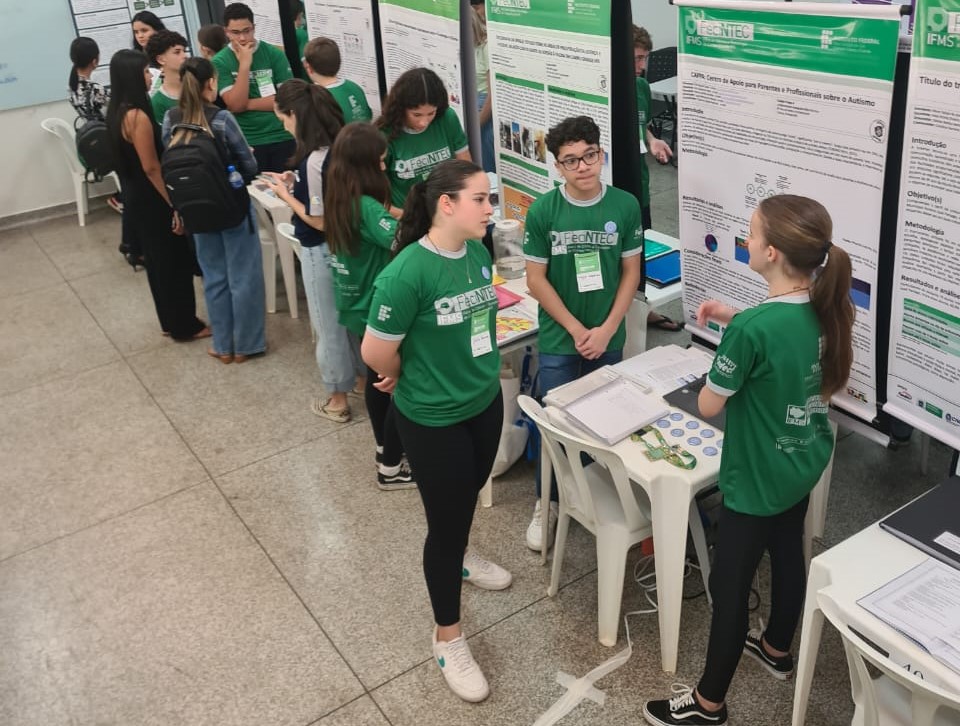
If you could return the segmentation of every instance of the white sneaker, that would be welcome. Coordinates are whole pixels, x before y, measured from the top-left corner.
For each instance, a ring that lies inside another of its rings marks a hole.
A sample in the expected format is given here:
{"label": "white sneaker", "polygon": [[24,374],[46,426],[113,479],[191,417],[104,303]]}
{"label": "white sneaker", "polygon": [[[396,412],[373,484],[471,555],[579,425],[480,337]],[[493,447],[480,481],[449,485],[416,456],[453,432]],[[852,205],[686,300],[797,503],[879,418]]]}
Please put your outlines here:
{"label": "white sneaker", "polygon": [[443,642],[437,640],[437,630],[435,626],[433,633],[433,654],[450,689],[460,698],[469,702],[481,702],[489,696],[489,686],[485,677],[472,655],[465,637],[462,635],[451,641]]}
{"label": "white sneaker", "polygon": [[[541,550],[542,535],[542,507],[541,500],[537,499],[532,519],[526,531],[526,543],[528,548],[538,552]],[[552,543],[556,525],[558,518],[558,503],[551,501],[549,507],[547,546],[549,550]]]}
{"label": "white sneaker", "polygon": [[503,568],[480,557],[471,551],[467,551],[464,557],[462,575],[464,580],[482,589],[491,590],[501,590],[509,587],[512,582],[512,575]]}

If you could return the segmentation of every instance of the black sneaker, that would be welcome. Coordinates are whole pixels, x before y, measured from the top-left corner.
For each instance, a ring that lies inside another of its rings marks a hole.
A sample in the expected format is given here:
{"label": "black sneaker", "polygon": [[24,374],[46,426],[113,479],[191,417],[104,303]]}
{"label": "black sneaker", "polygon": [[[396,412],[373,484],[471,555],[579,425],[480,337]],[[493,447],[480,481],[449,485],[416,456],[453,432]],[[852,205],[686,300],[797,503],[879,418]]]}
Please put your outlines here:
{"label": "black sneaker", "polygon": [[767,653],[761,642],[761,632],[754,630],[750,630],[746,638],[744,652],[758,662],[776,678],[780,680],[787,680],[792,676],[794,668],[793,658],[789,653],[782,657],[773,656]]}
{"label": "black sneaker", "polygon": [[679,694],[670,699],[649,701],[644,704],[643,711],[643,716],[647,723],[656,726],[671,726],[682,724],[689,726],[720,726],[727,723],[727,710],[725,705],[715,712],[708,711],[700,705],[692,689],[684,685],[680,691],[676,685],[673,689]]}
{"label": "black sneaker", "polygon": [[386,474],[382,472],[383,465],[378,465],[378,471],[377,475],[378,483],[378,488],[385,491],[390,491],[416,488],[416,483],[409,465],[405,457],[401,461],[399,471],[394,474]]}

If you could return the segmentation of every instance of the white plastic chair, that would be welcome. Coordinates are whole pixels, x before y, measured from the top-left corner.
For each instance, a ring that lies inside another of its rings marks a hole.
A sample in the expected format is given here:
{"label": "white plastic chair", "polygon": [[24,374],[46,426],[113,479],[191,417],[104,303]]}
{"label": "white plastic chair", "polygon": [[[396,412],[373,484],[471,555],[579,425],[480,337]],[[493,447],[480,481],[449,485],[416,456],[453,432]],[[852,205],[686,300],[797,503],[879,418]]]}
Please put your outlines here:
{"label": "white plastic chair", "polygon": [[[292,223],[282,222],[276,225],[277,230],[289,244],[299,261],[301,258],[302,246],[295,233],[295,228]],[[312,340],[315,344],[317,340],[317,330],[311,319],[311,330]]]}
{"label": "white plastic chair", "polygon": [[[617,639],[627,553],[630,547],[651,536],[652,528],[649,516],[649,502],[639,502],[637,493],[631,485],[621,458],[610,450],[596,446],[562,431],[547,420],[547,412],[533,399],[523,394],[518,400],[520,406],[540,430],[542,447],[550,458],[557,481],[560,500],[549,595],[554,597],[557,593],[570,517],[574,519],[595,536],[598,571],[598,633],[600,642],[607,646],[615,646]],[[582,453],[596,460],[585,466],[581,460]]]}
{"label": "white plastic chair", "polygon": [[255,197],[251,195],[251,200],[257,219],[262,251],[262,263],[265,285],[266,307],[268,313],[276,313],[276,269],[277,247],[272,219],[264,207]]}
{"label": "white plastic chair", "polygon": [[[883,657],[851,630],[851,624],[842,610],[828,594],[822,591],[817,594],[817,602],[824,615],[840,633],[847,658],[855,710],[851,726],[960,726],[960,695],[930,683]],[[882,640],[872,630],[866,621],[852,624],[863,636],[875,641]],[[874,679],[867,667],[868,663],[882,673]]]}
{"label": "white plastic chair", "polygon": [[[61,118],[46,118],[41,123],[42,129],[56,137],[66,158],[75,193],[79,226],[85,226],[85,217],[88,212],[87,182],[86,171],[77,155],[75,133],[74,128]],[[114,172],[106,176],[113,181],[118,192],[121,188],[118,176]]]}

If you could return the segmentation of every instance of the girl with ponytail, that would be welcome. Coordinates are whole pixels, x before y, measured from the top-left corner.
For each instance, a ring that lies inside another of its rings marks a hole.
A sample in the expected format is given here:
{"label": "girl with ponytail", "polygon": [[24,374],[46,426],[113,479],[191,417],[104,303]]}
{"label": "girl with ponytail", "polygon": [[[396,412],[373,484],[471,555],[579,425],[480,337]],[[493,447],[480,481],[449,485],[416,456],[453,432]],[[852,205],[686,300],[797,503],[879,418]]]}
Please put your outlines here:
{"label": "girl with ponytail", "polygon": [[[214,232],[193,232],[197,259],[203,273],[204,293],[212,331],[212,345],[207,354],[226,364],[245,362],[250,356],[265,353],[265,299],[260,242],[252,204],[244,220],[234,227]],[[178,107],[167,112],[164,118],[162,136],[166,147],[188,144],[199,133],[213,135],[226,157],[214,172],[226,175],[228,166],[233,166],[248,184],[257,175],[257,164],[234,116],[214,105],[217,94],[217,80],[213,64],[202,56],[184,60],[179,70],[181,86]]]}
{"label": "girl with ponytail", "polygon": [[109,102],[109,91],[99,84],[91,80],[91,75],[99,66],[99,49],[96,41],[88,37],[77,37],[71,43],[69,53],[72,65],[68,82],[70,93],[70,103],[83,121],[95,120],[105,121],[105,109]]}
{"label": "girl with ponytail", "polygon": [[[727,719],[725,696],[743,651],[779,680],[791,676],[794,664],[789,649],[803,606],[805,582],[803,527],[809,496],[831,457],[834,439],[827,417],[829,398],[845,387],[853,360],[852,335],[854,308],[850,298],[851,264],[848,254],[832,242],[832,220],[823,205],[809,198],[783,194],[763,200],[752,217],[748,238],[749,266],[768,283],[768,297],[754,308],[739,312],[717,301],[705,301],[698,310],[698,323],[704,327],[710,319],[726,326],[714,363],[699,397],[700,412],[707,419],[727,409],[719,481],[724,500],[717,532],[711,576],[713,614],[704,673],[695,689],[688,689],[673,698],[645,703],[643,713],[648,724],[725,724]],[[748,602],[753,576],[764,551],[769,551],[773,584],[770,615],[765,632],[748,631]]]}
{"label": "girl with ponytail", "polygon": [[298,169],[298,175],[267,172],[270,187],[277,196],[290,205],[294,213],[295,234],[301,245],[301,268],[311,321],[316,334],[316,358],[326,394],[311,399],[310,409],[315,415],[339,423],[348,423],[352,417],[346,394],[354,389],[364,371],[355,340],[351,341],[346,329],[338,323],[333,281],[330,268],[330,254],[325,233],[324,193],[330,147],[343,125],[342,111],[328,89],[294,78],[283,83],[274,97],[275,112],[287,132],[294,137],[296,145],[290,164]]}
{"label": "girl with ponytail", "polygon": [[487,175],[471,161],[449,160],[437,165],[425,181],[414,184],[407,197],[397,237],[397,255],[377,278],[361,350],[366,363],[380,376],[375,388],[392,393],[397,427],[424,505],[428,528],[423,554],[423,567],[434,616],[433,653],[450,689],[462,699],[473,702],[484,700],[490,692],[485,676],[471,654],[460,625],[460,592],[464,581],[484,589],[501,590],[512,584],[511,573],[467,549],[477,496],[492,469],[502,428],[503,404],[499,380],[500,358],[495,335],[497,300],[492,284],[492,260],[481,242],[492,212]]}

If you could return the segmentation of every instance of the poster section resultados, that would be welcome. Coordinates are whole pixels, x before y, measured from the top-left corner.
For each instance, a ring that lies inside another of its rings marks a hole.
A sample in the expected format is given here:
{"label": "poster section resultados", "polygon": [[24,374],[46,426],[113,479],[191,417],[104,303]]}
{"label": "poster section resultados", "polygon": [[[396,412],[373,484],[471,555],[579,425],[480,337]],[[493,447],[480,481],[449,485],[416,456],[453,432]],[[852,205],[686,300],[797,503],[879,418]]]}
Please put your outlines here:
{"label": "poster section resultados", "polygon": [[825,205],[833,220],[833,242],[847,250],[853,264],[854,364],[846,389],[833,397],[833,403],[868,422],[876,417],[876,313],[881,203],[899,26],[898,10],[890,7],[873,9],[793,3],[784,12],[739,9],[694,6],[694,0],[680,0],[679,99],[681,165],[679,179],[684,317],[690,330],[717,343],[724,329],[712,320],[704,330],[696,325],[696,311],[703,300],[718,299],[740,310],[758,304],[766,297],[766,282],[748,266],[747,238],[751,216],[762,198],[785,192],[814,198]]}
{"label": "poster section resultados", "polygon": [[379,84],[376,57],[376,41],[371,0],[338,0],[331,2],[324,0],[305,0],[305,11],[308,33],[311,38],[326,37],[336,42],[341,54],[341,77],[357,83],[363,91],[375,118],[379,116],[381,109]]}
{"label": "poster section resultados", "polygon": [[460,54],[460,0],[380,0],[379,10],[380,14],[381,43],[384,61],[385,78],[388,91],[396,79],[404,72],[412,68],[425,67],[437,73],[447,89],[451,106],[463,124],[464,120]]}
{"label": "poster section resultados", "polygon": [[883,409],[954,448],[960,450],[960,0],[919,0],[915,19],[914,44],[908,92],[897,245],[891,314],[891,333],[888,364],[888,400]]}
{"label": "poster section resultados", "polygon": [[546,148],[546,135],[549,128],[568,116],[585,115],[594,119],[601,131],[601,144],[606,152],[602,178],[609,185],[612,180],[610,113],[610,4],[575,0],[492,0],[488,5],[488,42],[495,122],[494,132],[502,190],[501,205],[503,217],[524,221],[527,209],[534,199],[553,188],[560,178]]}

